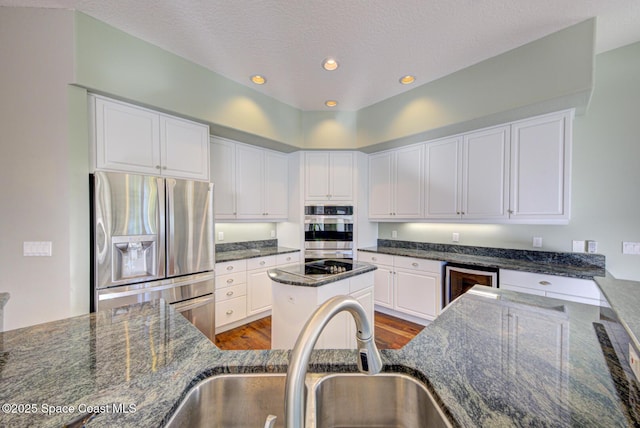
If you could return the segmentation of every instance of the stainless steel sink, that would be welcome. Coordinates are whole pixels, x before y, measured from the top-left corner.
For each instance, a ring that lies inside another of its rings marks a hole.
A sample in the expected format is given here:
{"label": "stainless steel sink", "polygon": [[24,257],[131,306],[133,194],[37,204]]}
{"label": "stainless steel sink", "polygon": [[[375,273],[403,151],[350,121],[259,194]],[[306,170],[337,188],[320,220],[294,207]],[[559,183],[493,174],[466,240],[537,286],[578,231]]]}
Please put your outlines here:
{"label": "stainless steel sink", "polygon": [[[373,376],[340,373],[336,374],[309,374],[306,379],[306,425],[317,428],[350,427],[452,427],[427,389],[415,379],[403,374],[386,373]],[[166,427],[264,427],[268,414],[277,416],[275,427],[284,427],[284,408],[285,374],[241,374],[215,376],[202,381],[189,392],[167,424]]]}
{"label": "stainless steel sink", "polygon": [[240,375],[222,375],[209,378],[196,385],[186,396],[166,426],[175,427],[263,427],[269,414],[277,416],[276,427],[284,427],[284,406],[285,374],[242,374]]}
{"label": "stainless steel sink", "polygon": [[408,376],[400,374],[380,374],[373,376],[358,374],[334,374],[325,376],[318,381],[314,389],[316,428],[351,427],[452,427],[428,390],[416,380]]}

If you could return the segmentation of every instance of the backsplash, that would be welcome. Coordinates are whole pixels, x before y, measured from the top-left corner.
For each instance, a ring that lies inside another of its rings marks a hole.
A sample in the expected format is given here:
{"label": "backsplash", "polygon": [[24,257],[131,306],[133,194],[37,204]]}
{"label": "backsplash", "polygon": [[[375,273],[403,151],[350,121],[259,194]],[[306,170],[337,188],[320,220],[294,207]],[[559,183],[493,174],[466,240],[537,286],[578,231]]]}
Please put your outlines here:
{"label": "backsplash", "polygon": [[578,267],[585,266],[592,266],[605,269],[605,256],[600,254],[558,252],[526,250],[468,246],[422,242],[405,241],[381,239],[378,239],[377,243],[378,247],[404,248],[429,251],[433,251],[473,255],[512,259],[559,264],[570,264]]}
{"label": "backsplash", "polygon": [[219,253],[233,251],[237,251],[255,249],[259,249],[269,247],[278,247],[278,239],[268,239],[270,240],[249,241],[232,243],[216,244],[215,249],[216,253]]}

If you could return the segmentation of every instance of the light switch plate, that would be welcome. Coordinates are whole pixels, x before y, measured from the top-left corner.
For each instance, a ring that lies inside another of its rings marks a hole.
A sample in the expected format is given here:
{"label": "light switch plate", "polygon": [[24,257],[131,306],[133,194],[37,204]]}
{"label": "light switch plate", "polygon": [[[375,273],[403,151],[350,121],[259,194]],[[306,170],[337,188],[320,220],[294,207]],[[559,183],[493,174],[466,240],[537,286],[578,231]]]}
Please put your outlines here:
{"label": "light switch plate", "polygon": [[623,242],[623,254],[636,255],[640,255],[640,242]]}
{"label": "light switch plate", "polygon": [[587,252],[590,253],[597,253],[598,249],[597,241],[589,240],[587,242]]}
{"label": "light switch plate", "polygon": [[533,247],[536,248],[541,248],[542,246],[542,237],[534,237],[533,240]]}
{"label": "light switch plate", "polygon": [[452,241],[455,242],[459,242],[460,237],[459,233],[455,232],[453,233],[452,234]]}
{"label": "light switch plate", "polygon": [[572,246],[572,251],[578,253],[584,253],[585,251],[585,241],[583,240],[574,240]]}
{"label": "light switch plate", "polygon": [[224,239],[224,233],[223,231],[219,231],[218,234],[218,241],[223,241]]}
{"label": "light switch plate", "polygon": [[392,230],[391,235],[392,238],[397,238],[397,232],[396,230]]}
{"label": "light switch plate", "polygon": [[52,241],[24,241],[23,244],[23,256],[31,257],[32,256],[52,256]]}

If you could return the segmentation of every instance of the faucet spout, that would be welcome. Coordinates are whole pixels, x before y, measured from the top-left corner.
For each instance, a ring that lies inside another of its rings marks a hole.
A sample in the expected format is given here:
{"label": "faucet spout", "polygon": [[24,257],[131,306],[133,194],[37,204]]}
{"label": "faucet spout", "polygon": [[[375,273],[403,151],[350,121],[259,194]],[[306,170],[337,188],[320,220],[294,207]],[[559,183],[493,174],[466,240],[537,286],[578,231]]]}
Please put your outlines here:
{"label": "faucet spout", "polygon": [[358,357],[357,364],[360,371],[372,375],[380,372],[382,368],[382,361],[375,343],[372,326],[362,305],[355,299],[345,296],[337,296],[328,300],[315,311],[304,326],[297,340],[291,355],[287,373],[285,395],[285,428],[304,428],[304,384],[308,365],[311,353],[318,339],[324,328],[335,315],[343,311],[349,312],[354,319],[357,330],[356,337],[358,349]]}

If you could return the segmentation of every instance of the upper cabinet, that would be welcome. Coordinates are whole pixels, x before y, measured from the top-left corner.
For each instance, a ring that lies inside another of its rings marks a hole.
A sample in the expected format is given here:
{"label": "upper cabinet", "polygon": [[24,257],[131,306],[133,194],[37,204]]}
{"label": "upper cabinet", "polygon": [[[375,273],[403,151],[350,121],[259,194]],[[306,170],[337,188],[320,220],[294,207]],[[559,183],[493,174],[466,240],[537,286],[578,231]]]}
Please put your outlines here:
{"label": "upper cabinet", "polygon": [[94,136],[95,162],[96,169],[109,170],[201,180],[209,180],[209,130],[208,126],[99,96],[91,95],[89,99],[94,112],[92,116]]}
{"label": "upper cabinet", "polygon": [[353,201],[354,197],[354,193],[353,189],[354,185],[354,157],[352,152],[306,152],[304,157],[305,161],[304,165],[305,171],[305,201]]}
{"label": "upper cabinet", "polygon": [[[492,223],[562,224],[568,222],[570,213],[570,172],[572,111],[564,111],[424,143],[424,179],[418,182],[424,186],[424,214],[412,216],[406,210],[403,218],[419,218],[430,221],[462,221]],[[401,165],[397,160],[407,148],[369,155],[369,189],[370,205],[369,218],[388,221],[397,218],[393,213],[401,211],[400,205],[420,201],[415,195],[417,184],[415,179],[416,159],[406,158]],[[399,173],[405,174],[405,184],[399,186]],[[404,202],[398,203],[398,195],[402,195]]]}
{"label": "upper cabinet", "polygon": [[423,195],[423,156],[424,145],[420,144],[396,150],[374,154],[369,157],[369,184],[370,188],[369,209],[369,218],[374,219],[402,220],[422,217]]}
{"label": "upper cabinet", "polygon": [[552,114],[514,123],[511,128],[512,141],[511,152],[511,172],[510,217],[517,220],[566,221],[570,218],[570,181],[572,124],[573,112],[564,112],[560,114]]}
{"label": "upper cabinet", "polygon": [[248,220],[269,221],[284,220],[288,218],[288,157],[281,153],[244,144],[212,136],[211,143],[211,180],[214,184],[215,201],[214,206],[216,220]]}

